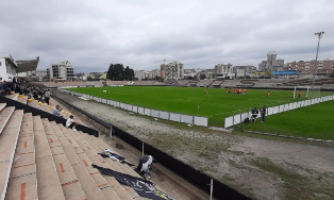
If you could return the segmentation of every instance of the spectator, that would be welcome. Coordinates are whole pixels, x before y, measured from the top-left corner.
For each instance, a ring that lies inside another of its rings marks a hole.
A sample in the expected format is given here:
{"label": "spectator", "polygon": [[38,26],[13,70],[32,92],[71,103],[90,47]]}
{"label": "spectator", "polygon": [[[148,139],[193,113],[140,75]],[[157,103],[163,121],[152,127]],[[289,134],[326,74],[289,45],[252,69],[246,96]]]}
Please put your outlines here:
{"label": "spectator", "polygon": [[3,81],[3,88],[6,92],[7,93],[10,95],[11,94],[11,90],[9,86],[8,88],[8,83],[5,81]]}
{"label": "spectator", "polygon": [[53,115],[60,117],[64,118],[63,117],[60,113],[62,110],[62,108],[58,105],[56,105],[56,107],[53,111]]}
{"label": "spectator", "polygon": [[17,83],[16,78],[14,75],[12,83],[13,89],[13,91],[15,91],[17,86]]}
{"label": "spectator", "polygon": [[70,115],[66,122],[66,127],[68,128],[72,128],[73,131],[77,131],[76,126],[79,124],[73,120],[74,116],[72,115]]}
{"label": "spectator", "polygon": [[151,178],[152,162],[154,162],[154,160],[152,156],[150,155],[146,155],[144,156],[139,158],[139,163],[136,169],[146,180],[150,180]]}
{"label": "spectator", "polygon": [[266,112],[267,110],[265,105],[264,104],[261,110],[261,113],[262,119],[261,123],[264,123],[265,119]]}
{"label": "spectator", "polygon": [[44,94],[45,99],[44,97],[45,102],[49,105],[50,95],[50,93],[49,88]]}
{"label": "spectator", "polygon": [[257,119],[258,113],[259,113],[257,108],[255,106],[252,111],[252,122],[256,122],[256,117]]}

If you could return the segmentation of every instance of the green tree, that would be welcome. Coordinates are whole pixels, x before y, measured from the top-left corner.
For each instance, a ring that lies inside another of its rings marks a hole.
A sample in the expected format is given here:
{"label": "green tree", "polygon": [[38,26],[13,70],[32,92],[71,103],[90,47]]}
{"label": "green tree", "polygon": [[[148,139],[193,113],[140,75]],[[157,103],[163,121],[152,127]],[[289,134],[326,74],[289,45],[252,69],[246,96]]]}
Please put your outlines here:
{"label": "green tree", "polygon": [[90,76],[88,76],[87,79],[88,81],[92,81],[94,79]]}
{"label": "green tree", "polygon": [[107,73],[107,79],[116,80],[133,80],[134,78],[134,70],[132,69],[128,66],[124,69],[123,65],[121,64],[110,64],[109,69]]}

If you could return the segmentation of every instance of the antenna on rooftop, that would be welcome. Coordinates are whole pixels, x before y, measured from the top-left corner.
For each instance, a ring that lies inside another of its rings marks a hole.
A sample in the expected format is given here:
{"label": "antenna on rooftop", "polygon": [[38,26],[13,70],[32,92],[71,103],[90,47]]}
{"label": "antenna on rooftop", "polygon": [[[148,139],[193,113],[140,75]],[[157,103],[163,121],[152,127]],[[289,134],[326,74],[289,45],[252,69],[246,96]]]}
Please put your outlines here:
{"label": "antenna on rooftop", "polygon": [[165,63],[166,59],[163,59],[164,63],[165,66]]}

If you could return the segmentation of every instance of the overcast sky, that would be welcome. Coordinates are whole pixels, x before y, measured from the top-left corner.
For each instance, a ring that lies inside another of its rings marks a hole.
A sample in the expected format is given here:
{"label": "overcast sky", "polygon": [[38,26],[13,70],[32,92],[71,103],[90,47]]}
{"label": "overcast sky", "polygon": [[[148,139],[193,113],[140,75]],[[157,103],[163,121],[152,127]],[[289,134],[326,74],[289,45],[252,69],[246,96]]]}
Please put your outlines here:
{"label": "overcast sky", "polygon": [[325,32],[320,44],[319,59],[334,58],[334,0],[328,0],[190,0],[94,0],[89,1],[77,0],[66,1],[36,0],[0,0],[0,53],[10,53],[15,60],[41,58],[37,69],[46,69],[52,63],[58,63],[67,59],[73,66],[75,72],[106,71],[111,63],[121,63],[125,66],[129,66],[135,70],[146,70],[157,69],[165,58],[167,63],[176,60],[182,62],[186,68],[213,68],[216,63],[231,63],[235,65],[258,65],[261,60],[265,60],[267,52],[275,50],[278,54],[278,58],[284,58],[286,63],[295,60],[310,60],[315,59],[318,39],[313,33],[321,31]]}

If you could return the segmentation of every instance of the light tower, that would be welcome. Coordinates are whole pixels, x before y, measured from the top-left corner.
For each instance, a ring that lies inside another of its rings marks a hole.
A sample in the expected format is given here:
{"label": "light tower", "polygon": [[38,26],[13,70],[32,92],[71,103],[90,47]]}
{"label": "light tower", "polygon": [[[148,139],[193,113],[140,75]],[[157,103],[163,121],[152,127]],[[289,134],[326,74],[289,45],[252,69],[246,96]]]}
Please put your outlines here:
{"label": "light tower", "polygon": [[316,57],[315,66],[316,64],[315,69],[315,70],[313,74],[313,78],[312,87],[314,87],[316,74],[317,74],[318,62],[317,64],[318,55],[320,40],[322,36],[325,32],[317,32],[319,33],[315,33],[315,35],[318,35],[318,43]]}

